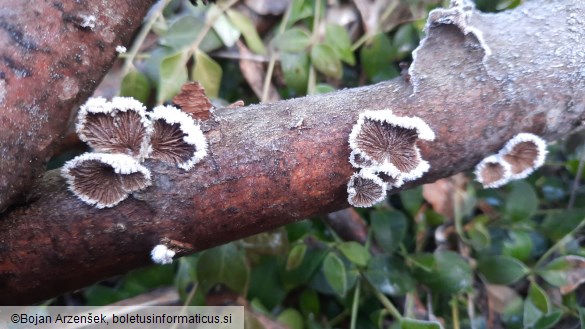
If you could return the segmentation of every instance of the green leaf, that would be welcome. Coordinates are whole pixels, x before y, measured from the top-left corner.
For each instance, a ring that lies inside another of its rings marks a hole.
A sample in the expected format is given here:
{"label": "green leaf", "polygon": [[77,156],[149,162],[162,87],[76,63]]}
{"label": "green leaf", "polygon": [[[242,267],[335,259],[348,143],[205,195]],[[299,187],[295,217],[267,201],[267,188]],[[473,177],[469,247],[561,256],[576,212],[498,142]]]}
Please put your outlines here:
{"label": "green leaf", "polygon": [[182,86],[187,80],[187,70],[185,66],[185,60],[182,53],[178,53],[165,57],[161,62],[159,72],[159,77],[157,89],[157,102],[161,103],[174,97],[179,91]]}
{"label": "green leaf", "polygon": [[442,325],[438,322],[434,321],[427,321],[412,319],[404,318],[400,323],[400,328],[403,329],[443,329]]}
{"label": "green leaf", "polygon": [[454,294],[462,291],[471,288],[473,281],[473,274],[471,268],[465,259],[455,252],[449,251],[438,251],[433,254],[417,254],[412,256],[413,260],[428,267],[429,271],[419,267],[414,267],[414,273],[417,279],[434,291],[447,294]]}
{"label": "green leaf", "polygon": [[509,234],[510,239],[504,242],[503,249],[503,255],[513,257],[519,260],[524,261],[528,260],[531,256],[532,250],[533,245],[531,237],[529,233],[521,231],[509,231],[508,236]]}
{"label": "green leaf", "polygon": [[325,75],[335,79],[341,79],[343,72],[341,63],[335,52],[329,45],[323,44],[319,44],[312,47],[311,52],[311,61],[313,65],[317,70]]}
{"label": "green leaf", "polygon": [[355,58],[353,53],[351,49],[351,41],[348,33],[346,29],[339,25],[330,23],[326,25],[325,36],[325,40],[326,44],[330,46],[335,52],[338,58],[340,58],[344,62],[348,64],[353,66],[355,63]]}
{"label": "green leaf", "polygon": [[393,53],[393,49],[390,40],[385,33],[379,33],[369,40],[360,50],[360,55],[362,68],[370,80],[375,83],[391,79],[399,75],[398,71],[394,66],[392,61]]}
{"label": "green leaf", "polygon": [[122,80],[120,90],[120,96],[127,97],[132,97],[138,100],[143,103],[147,102],[150,95],[150,91],[151,87],[148,78],[138,70],[132,69],[126,74]]}
{"label": "green leaf", "polygon": [[226,11],[231,22],[243,35],[245,39],[247,45],[254,53],[264,55],[267,53],[266,49],[252,21],[246,16],[234,10],[230,9]]}
{"label": "green leaf", "polygon": [[242,252],[236,248],[234,244],[230,243],[225,245],[210,249],[202,252],[197,263],[197,278],[202,289],[206,292],[215,285],[219,283],[223,284],[235,291],[243,293],[248,283],[249,269]]}
{"label": "green leaf", "polygon": [[294,27],[290,29],[279,35],[275,37],[274,41],[274,46],[279,50],[283,52],[303,52],[309,46],[310,42],[310,38],[309,34],[305,31],[299,28]]}
{"label": "green leaf", "polygon": [[568,255],[557,258],[550,262],[542,268],[537,270],[537,274],[549,283],[558,287],[562,287],[568,291],[572,291],[579,285],[585,281],[585,258],[583,257],[572,255]]}
{"label": "green leaf", "polygon": [[280,275],[285,288],[289,290],[293,289],[308,282],[315,274],[321,265],[327,253],[327,251],[319,246],[308,246],[307,250],[301,264],[296,268],[289,271],[286,271],[282,265]]}
{"label": "green leaf", "polygon": [[325,83],[318,83],[315,87],[315,94],[323,94],[336,91],[337,89],[330,85]]}
{"label": "green leaf", "polygon": [[472,227],[468,232],[469,237],[472,245],[475,250],[479,251],[484,250],[490,246],[491,242],[491,237],[489,231],[483,223],[474,221],[474,225]]}
{"label": "green leaf", "polygon": [[411,216],[414,217],[420,209],[424,199],[422,193],[422,186],[418,186],[418,187],[407,190],[400,193],[400,198],[403,205]]}
{"label": "green leaf", "polygon": [[578,308],[579,312],[579,316],[581,327],[583,329],[585,329],[585,309],[584,307],[580,307]]}
{"label": "green leaf", "polygon": [[261,257],[251,269],[248,295],[248,299],[259,299],[267,308],[271,309],[282,303],[287,293],[278,275],[278,271],[280,270],[281,264],[276,257]]}
{"label": "green leaf", "polygon": [[217,98],[219,94],[219,90],[222,77],[222,67],[206,54],[198,49],[195,53],[195,64],[192,73],[193,80],[200,82],[203,86],[208,97],[213,98]]}
{"label": "green leaf", "polygon": [[531,185],[524,181],[519,181],[514,183],[511,191],[506,201],[506,209],[505,211],[508,217],[513,221],[519,221],[531,218],[536,212],[538,208],[538,198],[534,190]]}
{"label": "green leaf", "polygon": [[522,278],[528,273],[528,268],[523,263],[512,257],[499,255],[497,256],[488,256],[480,259],[478,265],[478,269],[490,283],[506,285],[515,283]]}
{"label": "green leaf", "polygon": [[529,289],[527,298],[524,305],[524,327],[530,327],[536,324],[543,316],[548,314],[550,310],[550,302],[544,290],[535,283],[533,281]]}
{"label": "green leaf", "polygon": [[392,45],[393,43],[393,49],[391,57],[393,61],[400,61],[409,56],[419,43],[418,33],[418,29],[412,24],[404,24],[398,28],[394,35]]}
{"label": "green leaf", "polygon": [[287,260],[286,266],[286,270],[289,271],[298,268],[301,264],[304,258],[307,249],[307,245],[303,243],[294,246],[289,253]]}
{"label": "green leaf", "polygon": [[383,209],[384,210],[376,210],[371,213],[371,230],[378,245],[384,250],[389,253],[392,253],[397,250],[406,233],[408,220],[402,212],[387,210]]}
{"label": "green leaf", "polygon": [[[205,24],[201,18],[192,16],[183,16],[173,23],[169,28],[164,36],[160,40],[161,44],[172,48],[175,50],[182,50],[192,45],[198,37]],[[199,47],[200,50],[207,52],[217,49],[223,46],[222,42],[214,31],[209,31],[204,38]]]}
{"label": "green leaf", "polygon": [[346,269],[344,264],[342,260],[335,253],[331,252],[325,258],[323,264],[323,272],[325,277],[327,281],[331,287],[339,296],[344,297],[348,289],[348,277]]}
{"label": "green leaf", "polygon": [[279,322],[286,325],[289,329],[304,329],[304,323],[303,318],[299,311],[292,308],[288,308],[283,311],[278,315],[277,320]]}
{"label": "green leaf", "polygon": [[369,252],[365,247],[358,243],[354,241],[344,242],[336,246],[342,253],[346,257],[353,263],[359,266],[363,267],[367,266],[367,265],[370,260],[371,256]]}
{"label": "green leaf", "polygon": [[186,257],[182,257],[177,260],[178,266],[175,276],[175,285],[180,295],[182,300],[185,300],[197,280],[196,271],[197,256],[190,256]]}
{"label": "green leaf", "polygon": [[564,210],[550,213],[545,219],[542,224],[540,231],[549,238],[554,241],[558,241],[575,229],[585,218],[585,208],[573,208],[575,209]]}
{"label": "green leaf", "polygon": [[535,323],[534,328],[535,329],[547,329],[554,328],[555,326],[560,320],[563,314],[564,313],[558,310],[554,310],[556,311],[553,311],[549,314],[542,317]]}
{"label": "green leaf", "polygon": [[236,42],[240,37],[240,32],[227,18],[216,5],[213,4],[208,6],[206,17],[208,24],[213,18],[213,30],[215,31],[226,47],[230,47],[234,46]]}
{"label": "green leaf", "polygon": [[372,258],[365,274],[373,286],[385,294],[395,296],[402,296],[409,292],[413,291],[416,283],[412,275],[401,260],[379,254]]}
{"label": "green leaf", "polygon": [[286,85],[293,89],[297,94],[302,95],[306,93],[309,74],[309,69],[310,65],[309,56],[306,52],[293,53],[285,52],[280,53],[280,61],[283,72]]}
{"label": "green leaf", "polygon": [[299,302],[300,308],[303,314],[308,317],[312,315],[315,316],[320,313],[320,303],[318,294],[313,290],[307,289],[300,295]]}

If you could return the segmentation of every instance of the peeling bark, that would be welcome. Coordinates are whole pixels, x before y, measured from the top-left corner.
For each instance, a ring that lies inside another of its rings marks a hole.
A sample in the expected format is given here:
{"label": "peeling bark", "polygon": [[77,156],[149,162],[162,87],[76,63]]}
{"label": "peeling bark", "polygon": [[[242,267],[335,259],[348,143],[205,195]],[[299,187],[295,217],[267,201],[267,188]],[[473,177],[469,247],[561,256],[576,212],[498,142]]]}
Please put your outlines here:
{"label": "peeling bark", "polygon": [[148,264],[150,250],[165,238],[193,246],[193,252],[274,228],[293,221],[347,207],[346,184],[353,171],[349,163],[348,135],[360,112],[366,109],[391,109],[396,115],[415,115],[427,122],[437,135],[436,141],[419,143],[423,158],[431,163],[431,170],[420,179],[404,186],[408,188],[473,168],[483,158],[498,151],[512,137],[520,132],[531,132],[551,141],[562,137],[579,127],[585,118],[585,3],[579,0],[531,1],[512,11],[496,14],[474,13],[463,21],[453,21],[453,11],[436,11],[432,13],[427,37],[416,52],[416,59],[410,72],[413,85],[399,79],[371,86],[274,103],[217,111],[215,118],[204,123],[211,154],[189,172],[157,163],[145,163],[152,171],[153,185],[111,209],[99,210],[83,204],[69,192],[57,171],[48,172],[34,189],[30,204],[7,213],[0,220],[0,303],[28,303]]}
{"label": "peeling bark", "polygon": [[45,165],[64,134],[71,111],[90,96],[117,56],[115,49],[117,45],[128,45],[135,31],[140,25],[145,14],[154,0],[110,1],[28,1],[2,1],[0,12],[0,142],[0,212],[15,203],[24,201],[25,196],[35,180],[42,176],[45,170]]}

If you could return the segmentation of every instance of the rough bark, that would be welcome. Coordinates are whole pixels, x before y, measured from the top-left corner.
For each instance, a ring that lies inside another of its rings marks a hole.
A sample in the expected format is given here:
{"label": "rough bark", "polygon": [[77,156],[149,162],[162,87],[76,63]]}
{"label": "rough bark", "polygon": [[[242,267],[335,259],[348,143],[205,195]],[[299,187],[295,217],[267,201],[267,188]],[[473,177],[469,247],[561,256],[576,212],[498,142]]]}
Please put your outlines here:
{"label": "rough bark", "polygon": [[470,169],[484,157],[497,152],[508,139],[520,132],[531,132],[551,141],[562,137],[580,126],[585,116],[585,3],[579,0],[531,1],[512,11],[496,14],[473,14],[468,23],[457,19],[457,10],[436,11],[431,14],[428,36],[417,50],[409,82],[399,79],[371,86],[268,104],[216,111],[216,118],[204,123],[211,155],[189,172],[156,163],[146,163],[153,171],[153,185],[111,209],[99,210],[83,204],[68,191],[57,171],[48,172],[35,188],[30,204],[7,213],[0,220],[0,303],[25,303],[45,298],[149,263],[149,251],[161,241],[177,240],[184,253],[200,250],[277,227],[293,221],[347,207],[346,183],[353,171],[349,163],[348,135],[360,112],[366,109],[390,108],[398,115],[418,115],[437,133],[437,141],[420,143],[423,157],[431,163],[431,171],[404,188],[415,186]]}
{"label": "rough bark", "polygon": [[15,202],[21,202],[35,180],[42,176],[45,170],[45,165],[67,126],[71,111],[90,96],[117,56],[115,46],[128,44],[150,6],[155,0],[109,1],[48,1],[24,0],[14,1],[2,0],[0,4],[0,142],[0,213]]}

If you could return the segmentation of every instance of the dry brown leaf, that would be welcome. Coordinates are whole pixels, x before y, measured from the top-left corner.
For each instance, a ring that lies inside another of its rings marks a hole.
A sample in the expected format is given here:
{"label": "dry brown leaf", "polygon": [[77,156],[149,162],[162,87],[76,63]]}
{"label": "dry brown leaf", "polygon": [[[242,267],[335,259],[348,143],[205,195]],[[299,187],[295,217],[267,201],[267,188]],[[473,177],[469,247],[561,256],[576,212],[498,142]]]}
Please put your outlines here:
{"label": "dry brown leaf", "polygon": [[448,218],[454,218],[454,201],[462,203],[463,201],[461,196],[465,195],[466,191],[467,178],[461,173],[450,177],[438,180],[436,182],[429,184],[425,184],[423,187],[423,196],[426,201],[431,204],[434,210],[438,213]]}
{"label": "dry brown leaf", "polygon": [[226,108],[231,108],[229,109],[234,108],[243,107],[245,104],[243,100],[239,100],[227,106]]}
{"label": "dry brown leaf", "polygon": [[565,260],[568,264],[569,268],[566,272],[566,276],[567,284],[559,289],[563,295],[564,295],[573,291],[578,288],[578,286],[585,282],[585,258],[578,256],[573,256],[565,256]]}
{"label": "dry brown leaf", "polygon": [[185,112],[197,119],[206,120],[210,118],[210,109],[212,108],[212,104],[206,95],[203,86],[198,82],[187,82],[182,87],[180,93],[173,98],[173,103],[181,108]]}
{"label": "dry brown leaf", "polygon": [[[279,94],[274,85],[270,84],[269,91],[267,99],[262,100],[263,88],[265,74],[265,70],[263,64],[255,61],[241,59],[239,63],[242,74],[258,98],[260,99],[265,102],[273,102],[281,99]],[[241,57],[251,56],[252,52],[239,40],[237,44]]]}

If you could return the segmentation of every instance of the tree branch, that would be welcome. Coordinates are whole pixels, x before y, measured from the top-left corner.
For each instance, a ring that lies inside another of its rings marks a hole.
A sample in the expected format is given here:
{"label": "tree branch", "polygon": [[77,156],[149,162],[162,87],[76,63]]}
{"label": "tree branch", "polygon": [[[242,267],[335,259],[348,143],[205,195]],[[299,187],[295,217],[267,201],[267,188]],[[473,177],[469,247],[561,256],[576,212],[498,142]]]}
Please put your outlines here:
{"label": "tree branch", "polygon": [[23,201],[26,194],[34,182],[45,170],[45,165],[66,129],[71,111],[90,96],[117,57],[116,46],[128,44],[154,0],[110,1],[59,1],[10,1],[2,4],[0,11],[0,141],[0,213],[12,204]]}
{"label": "tree branch", "polygon": [[34,189],[30,204],[7,213],[0,221],[0,303],[28,303],[148,264],[150,250],[163,239],[171,239],[194,247],[181,253],[189,253],[264,231],[307,217],[347,207],[346,185],[353,170],[348,162],[348,136],[360,112],[366,109],[390,108],[398,115],[418,115],[437,133],[437,140],[420,144],[423,157],[431,163],[431,171],[405,189],[470,169],[483,158],[498,151],[508,139],[520,132],[531,132],[551,141],[562,137],[580,126],[585,116],[585,19],[585,3],[579,0],[531,1],[513,11],[486,15],[474,13],[466,24],[453,9],[432,12],[426,38],[416,52],[409,83],[399,79],[371,86],[269,104],[218,110],[215,119],[204,123],[211,154],[189,172],[161,164],[147,163],[153,173],[153,185],[111,209],[98,210],[81,203],[68,191],[57,171],[48,172]]}

